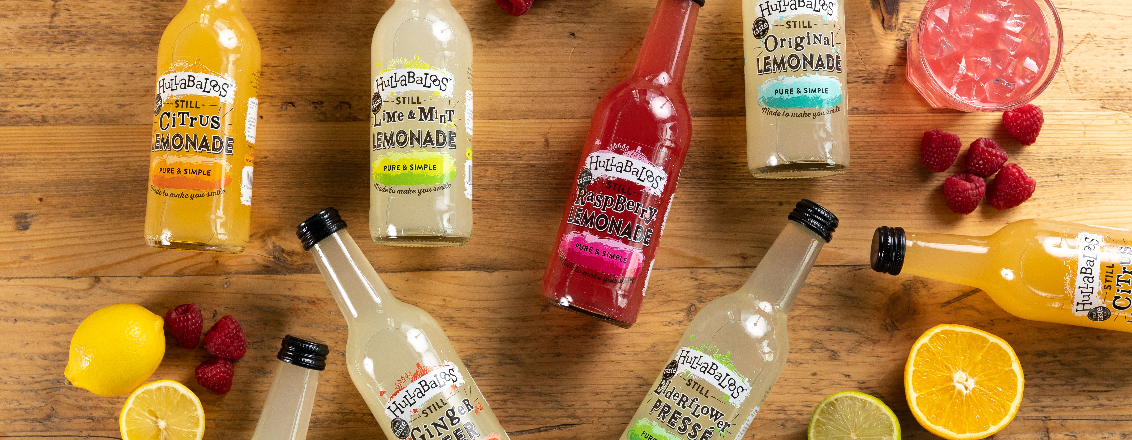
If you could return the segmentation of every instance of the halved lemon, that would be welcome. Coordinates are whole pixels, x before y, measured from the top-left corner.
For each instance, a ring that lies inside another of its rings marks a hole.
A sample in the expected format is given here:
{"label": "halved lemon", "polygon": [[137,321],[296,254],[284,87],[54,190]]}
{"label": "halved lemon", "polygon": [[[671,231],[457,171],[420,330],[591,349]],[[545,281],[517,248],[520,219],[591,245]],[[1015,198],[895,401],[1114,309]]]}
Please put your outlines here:
{"label": "halved lemon", "polygon": [[169,380],[162,380],[148,383],[140,387],[131,394],[123,407],[119,421],[121,434],[124,440],[202,440],[205,427],[205,418],[202,406],[196,395],[181,383]]}
{"label": "halved lemon", "polygon": [[945,324],[930,328],[916,341],[910,353],[905,370],[905,391],[911,411],[919,423],[931,432],[942,437],[955,440],[982,439],[1000,431],[1013,420],[1020,406],[1024,385],[1023,372],[1016,354],[1005,340],[984,331],[966,326]]}
{"label": "halved lemon", "polygon": [[815,408],[807,432],[808,440],[897,440],[901,438],[899,422],[889,407],[880,400],[870,395],[858,392],[848,391],[837,393],[826,398]]}

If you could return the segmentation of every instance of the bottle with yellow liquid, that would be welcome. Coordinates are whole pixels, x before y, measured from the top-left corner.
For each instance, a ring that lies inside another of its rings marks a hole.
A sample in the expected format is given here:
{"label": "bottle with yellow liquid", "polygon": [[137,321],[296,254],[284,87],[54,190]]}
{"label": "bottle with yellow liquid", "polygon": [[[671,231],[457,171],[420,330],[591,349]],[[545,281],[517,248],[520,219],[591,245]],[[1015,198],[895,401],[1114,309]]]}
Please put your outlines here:
{"label": "bottle with yellow liquid", "polygon": [[1062,222],[1032,219],[1015,222],[986,237],[923,233],[906,233],[902,228],[880,227],[874,234],[870,263],[875,271],[896,275],[904,273],[976,287],[987,292],[994,302],[1011,314],[1025,319],[1132,332],[1132,231]]}
{"label": "bottle with yellow liquid", "polygon": [[260,48],[256,34],[240,10],[240,0],[189,0],[186,6],[172,21],[163,34],[158,55],[158,73],[155,99],[145,236],[149,246],[174,249],[238,253],[245,249],[249,236],[254,148],[258,105],[257,94],[260,69]]}

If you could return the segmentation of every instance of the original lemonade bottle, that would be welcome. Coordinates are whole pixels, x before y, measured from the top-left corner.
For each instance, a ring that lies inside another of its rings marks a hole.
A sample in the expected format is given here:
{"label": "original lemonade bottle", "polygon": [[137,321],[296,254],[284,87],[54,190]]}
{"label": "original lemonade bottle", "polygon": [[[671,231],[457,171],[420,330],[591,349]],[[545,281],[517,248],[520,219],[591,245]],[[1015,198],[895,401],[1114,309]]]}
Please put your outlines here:
{"label": "original lemonade bottle", "polygon": [[162,36],[158,56],[158,73],[154,111],[152,146],[145,230],[147,244],[155,247],[201,251],[242,252],[249,238],[254,148],[258,107],[257,93],[260,70],[260,48],[256,34],[240,10],[240,0],[189,0],[186,6],[171,22]]}
{"label": "original lemonade bottle", "polygon": [[326,208],[300,224],[297,233],[305,248],[311,252],[348,325],[346,360],[351,379],[389,439],[505,440],[509,438],[437,321],[423,310],[398,300],[391,294],[346,230],[346,224],[334,208]]}
{"label": "original lemonade bottle", "polygon": [[787,316],[796,297],[823,246],[830,241],[838,223],[838,218],[821,206],[808,200],[801,200],[789,217],[789,222],[748,280],[738,291],[710,302],[693,319],[662,372],[653,383],[620,440],[740,440],[785,366],[788,352]]}
{"label": "original lemonade bottle", "polygon": [[924,233],[906,233],[903,228],[880,227],[874,234],[871,256],[872,269],[894,275],[904,273],[976,287],[988,293],[994,302],[1011,314],[1026,319],[1132,332],[1132,231],[1053,221],[1032,219],[1011,223],[992,235],[985,237]]}
{"label": "original lemonade bottle", "polygon": [[465,244],[469,240],[472,229],[472,41],[467,25],[448,0],[397,0],[381,19],[374,32],[371,51],[371,113],[370,144],[371,178],[370,226],[371,236],[375,243],[398,246],[453,246]]}

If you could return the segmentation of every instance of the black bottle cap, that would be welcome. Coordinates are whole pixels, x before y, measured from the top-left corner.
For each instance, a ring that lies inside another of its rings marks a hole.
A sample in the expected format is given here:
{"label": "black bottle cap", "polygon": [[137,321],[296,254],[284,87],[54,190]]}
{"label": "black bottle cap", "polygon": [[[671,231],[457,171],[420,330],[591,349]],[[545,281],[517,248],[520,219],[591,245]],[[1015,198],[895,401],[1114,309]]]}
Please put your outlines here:
{"label": "black bottle cap", "polygon": [[326,345],[306,340],[289,335],[286,335],[281,344],[281,348],[277,355],[279,360],[292,365],[320,371],[325,369],[326,364],[325,361],[329,351],[328,346]]}
{"label": "black bottle cap", "polygon": [[333,206],[320,211],[301,223],[297,228],[296,232],[298,237],[303,244],[304,250],[308,250],[316,244],[327,237],[340,230],[346,229],[347,225],[341,218],[337,210]]}
{"label": "black bottle cap", "polygon": [[838,218],[828,210],[818,204],[807,199],[803,199],[797,203],[795,208],[789,215],[788,219],[806,227],[825,240],[827,243],[831,241],[832,235],[839,223]]}
{"label": "black bottle cap", "polygon": [[693,0],[693,1],[701,6],[701,7],[705,5],[705,0]]}
{"label": "black bottle cap", "polygon": [[905,231],[899,227],[878,227],[874,234],[871,251],[871,268],[878,272],[897,275],[901,272],[904,260],[906,246]]}

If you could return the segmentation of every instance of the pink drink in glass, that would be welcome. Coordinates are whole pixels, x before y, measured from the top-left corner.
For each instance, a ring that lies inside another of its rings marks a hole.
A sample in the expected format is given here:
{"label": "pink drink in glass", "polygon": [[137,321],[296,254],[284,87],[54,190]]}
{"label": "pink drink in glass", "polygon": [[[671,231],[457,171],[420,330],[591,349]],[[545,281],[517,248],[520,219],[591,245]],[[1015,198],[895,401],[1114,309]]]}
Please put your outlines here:
{"label": "pink drink in glass", "polygon": [[1060,61],[1062,45],[1061,24],[1054,6],[1047,0],[929,0],[920,17],[918,29],[914,32],[908,44],[908,79],[934,107],[948,107],[965,111],[1003,111],[1028,103],[1039,95],[1054,77]]}

